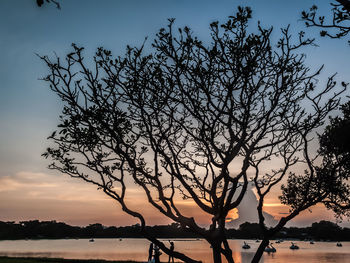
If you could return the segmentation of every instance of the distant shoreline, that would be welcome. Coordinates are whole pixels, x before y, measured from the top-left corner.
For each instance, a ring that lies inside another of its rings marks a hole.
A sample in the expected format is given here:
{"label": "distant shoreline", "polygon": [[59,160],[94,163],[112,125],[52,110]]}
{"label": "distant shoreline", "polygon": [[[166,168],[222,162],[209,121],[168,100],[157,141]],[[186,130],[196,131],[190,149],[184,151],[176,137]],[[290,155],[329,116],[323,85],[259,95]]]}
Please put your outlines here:
{"label": "distant shoreline", "polygon": [[36,257],[8,257],[0,256],[0,263],[142,263],[142,262],[126,260],[124,261],[120,261],[100,260],[96,260],[90,259],[86,260],[80,259],[70,259],[56,258]]}
{"label": "distant shoreline", "polygon": [[[85,227],[71,226],[62,222],[32,220],[30,221],[22,221],[18,223],[14,222],[4,222],[0,221],[0,240],[24,240],[61,239],[80,239],[103,238],[115,238],[119,239],[128,238],[144,238],[139,224],[130,226],[118,227],[112,226],[108,227],[98,223],[92,224]],[[327,221],[321,221],[308,227],[299,228],[295,227],[285,227],[272,238],[274,239],[297,240],[332,241],[350,241],[350,228],[343,228],[334,223]],[[183,228],[177,222],[169,225],[164,225],[146,226],[146,231],[152,233],[155,237],[166,240],[173,239],[193,239],[197,240],[203,237],[194,234]],[[259,224],[246,222],[240,225],[238,229],[229,228],[224,231],[228,239],[261,239],[262,235]]]}

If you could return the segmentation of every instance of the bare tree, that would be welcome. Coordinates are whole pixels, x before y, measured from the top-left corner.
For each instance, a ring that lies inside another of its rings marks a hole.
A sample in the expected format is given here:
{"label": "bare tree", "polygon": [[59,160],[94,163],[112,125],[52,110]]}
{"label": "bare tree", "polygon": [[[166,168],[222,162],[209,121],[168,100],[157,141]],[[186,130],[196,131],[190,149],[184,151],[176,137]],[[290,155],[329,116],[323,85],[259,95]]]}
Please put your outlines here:
{"label": "bare tree", "polygon": [[[146,44],[139,48],[128,47],[125,56],[113,58],[110,51],[99,48],[93,60],[93,68],[89,68],[83,56],[83,48],[73,45],[73,51],[63,59],[41,56],[51,72],[44,79],[63,102],[64,106],[57,130],[49,138],[54,145],[43,155],[54,160],[50,168],[94,184],[119,203],[124,211],[138,219],[144,236],[158,246],[166,253],[186,262],[198,262],[177,251],[173,251],[146,230],[146,222],[141,210],[131,209],[125,198],[128,191],[128,181],[135,183],[145,194],[149,203],[165,216],[206,240],[212,246],[214,263],[221,262],[221,254],[229,262],[233,262],[232,253],[225,235],[225,220],[229,212],[238,206],[245,194],[250,180],[249,169],[258,169],[259,165],[270,158],[281,158],[287,168],[297,162],[297,153],[305,150],[305,137],[321,125],[327,114],[337,106],[340,91],[327,100],[322,100],[334,91],[335,83],[332,77],[322,90],[318,90],[316,77],[321,69],[311,72],[304,64],[305,56],[297,53],[303,46],[312,44],[312,40],[304,39],[301,32],[294,45],[287,28],[282,30],[281,38],[275,48],[270,41],[272,29],[265,29],[258,25],[253,34],[248,31],[248,22],[251,17],[251,9],[239,7],[238,12],[223,24],[215,22],[210,25],[211,43],[207,45],[197,39],[188,27],[175,31],[173,26],[174,20],[170,18],[168,27],[160,30],[152,44],[151,53],[146,54]],[[195,218],[185,215],[177,201],[182,198],[193,203],[212,219],[208,229],[199,226]],[[285,171],[268,177],[257,174],[254,180],[260,192],[262,185],[270,184],[269,189],[278,183],[285,175]],[[311,103],[313,109],[304,108]]]}
{"label": "bare tree", "polygon": [[332,9],[332,17],[328,23],[327,16],[318,15],[318,7],[315,5],[311,7],[308,11],[302,11],[302,19],[304,20],[307,27],[316,27],[321,28],[320,35],[324,37],[326,36],[332,38],[340,38],[346,36],[350,31],[350,0],[336,0],[335,3],[331,3]]}

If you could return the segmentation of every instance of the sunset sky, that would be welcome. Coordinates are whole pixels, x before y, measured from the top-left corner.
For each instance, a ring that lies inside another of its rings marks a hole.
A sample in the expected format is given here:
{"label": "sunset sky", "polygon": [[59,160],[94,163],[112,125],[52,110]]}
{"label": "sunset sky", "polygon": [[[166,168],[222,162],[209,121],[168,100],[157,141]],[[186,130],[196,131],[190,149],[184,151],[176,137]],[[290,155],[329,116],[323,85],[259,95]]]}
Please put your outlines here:
{"label": "sunset sky", "polygon": [[[236,10],[237,5],[251,6],[253,10],[253,28],[259,19],[264,27],[274,26],[273,36],[276,41],[279,35],[279,28],[291,24],[292,33],[303,29],[311,37],[317,37],[318,46],[305,49],[308,64],[313,70],[325,63],[325,69],[319,78],[321,85],[330,74],[338,73],[338,78],[350,82],[350,73],[350,48],[345,40],[320,39],[316,29],[306,29],[300,18],[300,12],[316,4],[324,14],[330,14],[328,1],[297,0],[293,1],[273,0],[219,0],[108,0],[101,1],[83,0],[61,0],[61,10],[56,9],[54,5],[46,4],[41,8],[36,6],[35,0],[0,0],[0,196],[0,221],[18,221],[34,219],[63,221],[75,225],[85,225],[98,222],[107,225],[129,225],[138,222],[121,211],[118,204],[112,201],[95,187],[47,169],[48,161],[40,157],[48,145],[46,138],[57,127],[61,106],[58,99],[40,78],[47,74],[45,66],[36,54],[63,56],[69,52],[73,42],[85,47],[85,58],[91,58],[97,47],[103,46],[112,51],[114,55],[123,55],[126,45],[140,46],[147,35],[151,40],[160,28],[166,26],[168,18],[176,17],[176,27],[188,25],[199,38],[205,40],[209,38],[209,23],[215,20],[223,21]],[[133,207],[142,207],[149,224],[166,224],[171,222],[158,214],[146,204],[144,197],[136,187],[129,196]],[[289,224],[303,226],[322,219],[334,220],[331,214],[318,205],[311,213],[307,211]],[[268,197],[265,211],[277,218],[288,212],[288,208],[280,206],[276,191]],[[239,213],[241,220],[252,217],[251,210],[243,207],[253,207],[256,203],[254,193],[250,191]],[[189,213],[198,213],[190,204],[184,203],[181,207]],[[200,224],[208,223],[209,219],[198,214]],[[350,227],[349,221],[342,224]]]}

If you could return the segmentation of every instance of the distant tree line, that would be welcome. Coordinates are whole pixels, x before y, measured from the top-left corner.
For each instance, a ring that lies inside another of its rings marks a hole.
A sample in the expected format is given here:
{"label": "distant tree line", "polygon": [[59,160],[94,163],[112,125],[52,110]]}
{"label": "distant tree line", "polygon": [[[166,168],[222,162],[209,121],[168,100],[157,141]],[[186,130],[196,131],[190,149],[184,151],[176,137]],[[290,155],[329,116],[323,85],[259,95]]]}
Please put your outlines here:
{"label": "distant tree line", "polygon": [[[0,221],[0,240],[29,239],[52,239],[75,238],[143,238],[139,224],[124,227],[104,226],[98,223],[83,227],[75,226],[71,226],[65,223],[53,221],[46,221],[32,220],[30,221],[23,221],[18,223],[12,222],[4,222]],[[276,235],[276,239],[296,239],[305,240],[307,239],[341,241],[350,240],[350,228],[343,228],[332,222],[326,221],[321,221],[317,223],[313,223],[310,227],[300,228],[294,227],[284,228]],[[157,238],[199,238],[199,236],[185,230],[181,228],[179,224],[174,223],[169,225],[164,225],[148,226],[148,230],[152,232]],[[227,229],[226,234],[228,238],[241,239],[254,239],[263,237],[259,225],[260,224],[247,222],[240,225],[238,229]]]}
{"label": "distant tree line", "polygon": [[[18,223],[12,222],[0,222],[0,239],[4,240],[5,239],[51,239],[74,238],[139,238],[143,237],[140,231],[140,225],[136,224],[131,226],[121,227],[110,226],[108,227],[98,223],[89,225],[84,227],[75,226],[71,226],[63,222],[31,220],[32,221],[23,221]],[[165,225],[149,227],[154,234],[159,237],[189,238],[196,237],[192,233],[186,232],[180,228],[179,224],[172,224],[170,225]]]}
{"label": "distant tree line", "polygon": [[[350,241],[350,228],[343,228],[335,223],[328,221],[321,220],[323,221],[313,223],[310,227],[305,227],[301,228],[295,227],[285,227],[278,233],[273,237],[276,239],[294,239],[305,240],[326,241]],[[243,239],[242,238],[252,239],[261,237],[261,229],[259,228],[259,224],[246,222],[239,226],[238,230],[233,229],[229,229],[228,233],[229,238]]]}

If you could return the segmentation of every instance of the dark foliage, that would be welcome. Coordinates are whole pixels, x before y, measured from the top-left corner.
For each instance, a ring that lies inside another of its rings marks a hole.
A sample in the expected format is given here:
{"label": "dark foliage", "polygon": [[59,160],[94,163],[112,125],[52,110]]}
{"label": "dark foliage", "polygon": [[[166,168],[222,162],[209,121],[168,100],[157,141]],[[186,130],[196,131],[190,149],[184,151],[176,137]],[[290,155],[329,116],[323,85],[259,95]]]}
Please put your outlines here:
{"label": "dark foliage", "polygon": [[[342,116],[338,116],[330,119],[330,123],[326,128],[323,134],[320,135],[320,153],[323,157],[323,164],[320,170],[325,178],[329,181],[329,178],[333,178],[333,182],[330,186],[338,189],[338,191],[334,191],[334,193],[330,199],[325,202],[326,206],[335,211],[344,211],[339,215],[344,214],[350,217],[350,185],[349,185],[350,169],[350,102],[348,102],[341,106]],[[339,180],[339,178],[343,178],[343,180]]]}
{"label": "dark foliage", "polygon": [[[94,238],[144,238],[140,231],[140,225],[126,226],[121,227],[111,226],[107,227],[100,224],[92,224],[85,227],[71,226],[61,222],[51,221],[43,221],[34,220],[30,221],[25,221],[17,223],[13,222],[0,222],[0,240],[33,239],[54,239],[77,238],[87,239]],[[321,221],[317,223],[313,223],[311,227],[299,228],[294,227],[284,228],[274,237],[276,238],[310,239],[317,240],[350,241],[350,228],[340,228],[336,223],[325,221]],[[147,226],[148,230],[153,232],[156,237],[161,238],[200,238],[200,236],[184,230],[177,224],[174,223],[169,225],[165,225]],[[226,229],[226,236],[231,239],[260,239],[263,237],[259,224],[246,222],[240,225],[239,229]]]}
{"label": "dark foliage", "polygon": [[341,164],[346,166],[346,168],[350,168],[350,132],[350,101],[340,107],[343,116],[339,116],[330,119],[330,124],[326,128],[324,133],[320,137],[320,151],[324,156],[328,156],[332,158],[336,158],[336,161]]}

